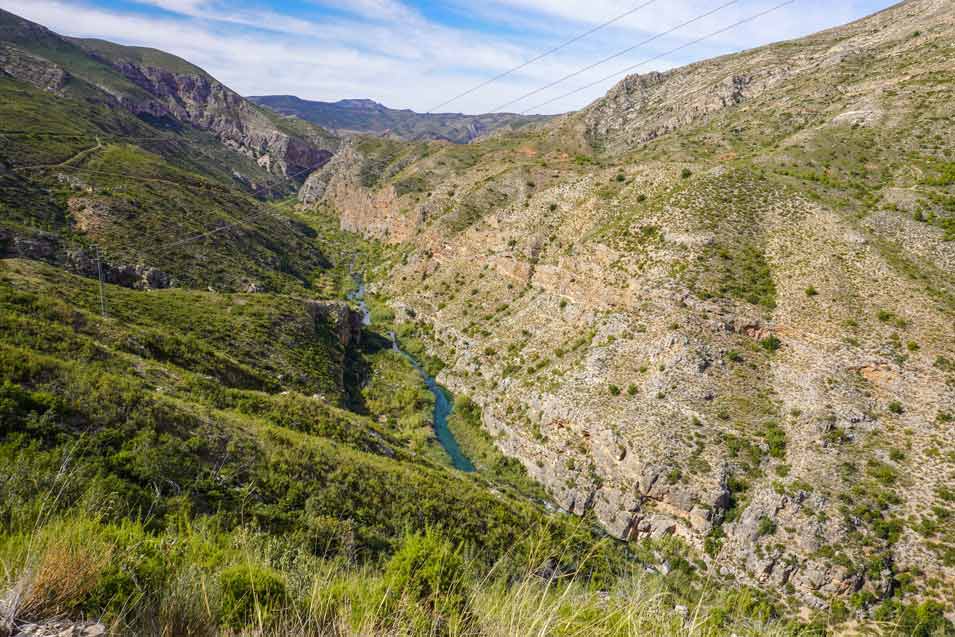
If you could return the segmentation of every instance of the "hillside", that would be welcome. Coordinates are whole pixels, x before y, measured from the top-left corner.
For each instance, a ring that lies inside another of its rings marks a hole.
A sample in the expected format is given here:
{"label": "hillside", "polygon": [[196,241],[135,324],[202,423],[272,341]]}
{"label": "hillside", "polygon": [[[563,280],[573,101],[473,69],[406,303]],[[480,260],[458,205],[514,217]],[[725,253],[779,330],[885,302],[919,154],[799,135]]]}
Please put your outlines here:
{"label": "hillside", "polygon": [[[285,200],[304,161],[326,161],[338,141],[311,124],[273,115],[241,99],[199,68],[161,52],[63,37],[4,12],[0,28],[0,198],[0,635],[233,635],[254,624],[284,634],[344,634],[475,621],[470,591],[481,576],[507,586],[539,568],[609,581],[635,562],[591,523],[579,523],[547,509],[524,472],[495,451],[478,426],[452,415],[471,435],[462,445],[479,469],[469,473],[455,471],[432,426],[435,401],[413,365],[383,334],[394,328],[380,310],[373,328],[346,298],[357,290],[356,276],[382,276],[402,253],[341,233],[329,216],[301,213]],[[406,560],[438,570],[427,576],[407,569]],[[405,349],[420,351],[409,335]]]}
{"label": "hillside", "polygon": [[373,134],[336,138],[322,128],[248,102],[185,60],[154,50],[63,37],[4,12],[0,14],[0,157],[0,637],[83,635],[203,636],[590,635],[738,637],[845,634],[955,636],[955,143],[948,126],[955,116],[955,7],[946,0],[908,0],[880,14],[820,34],[624,81],[582,112],[460,144]]}
{"label": "hillside", "polygon": [[342,226],[414,251],[377,290],[447,364],[438,379],[482,406],[484,424],[505,454],[518,459],[566,511],[595,516],[612,535],[632,542],[670,536],[681,538],[713,573],[778,591],[798,606],[878,615],[888,604],[929,602],[955,609],[955,540],[951,484],[955,477],[955,450],[951,445],[955,400],[955,192],[952,177],[955,145],[946,125],[953,117],[955,6],[940,0],[910,0],[859,22],[812,36],[654,74],[627,77],[595,104],[536,130],[454,148],[371,140],[351,141],[326,167],[312,175],[299,194],[304,205],[339,214]]}
{"label": "hillside", "polygon": [[544,116],[529,116],[507,113],[497,113],[474,115],[447,113],[417,113],[410,110],[391,109],[371,100],[357,99],[328,102],[304,100],[294,96],[273,95],[249,97],[251,101],[285,115],[295,116],[341,134],[363,133],[394,138],[408,141],[439,140],[465,144],[497,130],[514,131],[530,124],[544,122],[552,118]]}
{"label": "hillside", "polygon": [[[0,198],[0,636],[240,635],[498,634],[531,630],[543,621],[569,633],[599,624],[605,633],[625,624],[667,630],[685,620],[673,607],[704,603],[711,632],[722,635],[744,627],[735,607],[759,610],[758,628],[787,626],[770,603],[749,589],[709,592],[674,544],[647,545],[638,553],[608,538],[592,520],[578,520],[556,510],[518,462],[504,457],[481,428],[479,407],[422,379],[441,365],[379,299],[368,298],[370,314],[359,313],[360,280],[382,281],[409,252],[340,231],[336,217],[301,209],[282,196],[294,190],[303,161],[326,162],[339,142],[311,124],[257,109],[190,63],[157,51],[63,37],[6,13],[0,15]],[[452,455],[437,434],[438,405],[455,403],[448,420],[469,471],[454,470]],[[397,332],[402,351],[387,337]],[[623,592],[646,586],[639,597]]]}
{"label": "hillside", "polygon": [[[3,75],[20,81],[81,108],[96,106],[113,111],[123,110],[141,120],[121,132],[127,136],[152,136],[160,154],[174,155],[176,141],[186,137],[190,146],[202,148],[206,155],[200,163],[218,164],[211,170],[258,193],[288,187],[288,178],[300,178],[328,159],[337,146],[337,140],[326,131],[302,121],[287,120],[242,98],[200,69],[172,55],[150,49],[127,47],[101,41],[66,38],[0,9],[0,61]],[[211,139],[200,140],[197,133],[207,133]]]}
{"label": "hillside", "polygon": [[[273,215],[263,202],[293,193],[307,173],[329,160],[339,141],[311,123],[280,117],[245,100],[200,69],[165,53],[96,41],[67,39],[6,12],[0,12],[0,119],[7,123],[0,131],[1,183],[0,251],[1,255],[43,259],[84,275],[97,274],[96,253],[106,281],[145,289],[185,285],[235,290],[274,290],[306,286],[330,264],[299,227]],[[226,233],[235,241],[177,244],[171,238],[207,233]]]}

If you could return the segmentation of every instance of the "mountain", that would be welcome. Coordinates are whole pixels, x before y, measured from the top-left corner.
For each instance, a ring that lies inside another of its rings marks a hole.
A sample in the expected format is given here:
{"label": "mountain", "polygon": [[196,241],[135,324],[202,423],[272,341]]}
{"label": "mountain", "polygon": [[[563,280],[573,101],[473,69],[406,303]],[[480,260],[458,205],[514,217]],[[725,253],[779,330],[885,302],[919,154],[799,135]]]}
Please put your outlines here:
{"label": "mountain", "polygon": [[[339,140],[317,126],[247,103],[195,66],[161,52],[62,37],[7,13],[0,16],[0,293],[0,637],[36,635],[709,635],[955,635],[955,445],[955,140],[949,130],[955,107],[955,7],[947,0],[909,0],[861,21],[805,38],[625,80],[581,112],[460,144],[358,134]],[[306,177],[294,171],[309,153],[321,165]]]}
{"label": "mountain", "polygon": [[[300,229],[263,211],[262,201],[292,194],[308,173],[326,162],[339,145],[338,139],[310,123],[278,116],[247,101],[192,64],[162,52],[95,41],[64,38],[12,14],[0,11],[0,112],[5,125],[0,138],[4,214],[0,220],[0,255],[38,257],[84,275],[97,272],[96,251],[106,281],[149,288],[188,284],[219,289],[277,289],[308,284],[308,277],[330,265]],[[236,244],[194,243],[164,248],[172,237],[213,231],[236,238]]]}
{"label": "mountain", "polygon": [[518,459],[564,510],[595,517],[611,535],[628,541],[680,537],[711,570],[760,587],[782,591],[799,607],[873,609],[880,603],[932,600],[952,612],[955,577],[953,509],[955,388],[955,141],[946,127],[955,115],[955,4],[939,0],[910,0],[845,27],[668,71],[627,77],[593,105],[540,127],[462,147],[426,148],[384,140],[352,141],[301,189],[303,204],[339,215],[342,227],[404,248],[410,254],[380,288],[399,316],[447,364],[438,380],[481,406],[484,426],[507,455]]}
{"label": "mountain", "polygon": [[409,141],[432,140],[443,140],[463,144],[498,130],[513,131],[532,124],[548,121],[549,117],[499,113],[476,115],[437,113],[420,114],[412,111],[391,109],[371,100],[353,99],[330,102],[304,100],[294,96],[273,95],[250,97],[251,101],[285,115],[290,115],[313,123],[340,134],[361,133],[392,137]]}
{"label": "mountain", "polygon": [[27,83],[44,92],[114,109],[120,108],[143,120],[143,131],[145,125],[183,135],[193,131],[209,132],[217,139],[220,152],[228,151],[229,157],[216,160],[253,186],[274,186],[271,181],[309,171],[332,155],[338,140],[322,129],[303,122],[279,117],[266,109],[261,109],[218,82],[206,72],[179,58],[156,50],[122,46],[102,41],[66,38],[0,9],[0,37],[4,75]]}
{"label": "mountain", "polygon": [[534,572],[609,578],[632,560],[591,524],[581,524],[546,507],[539,487],[494,448],[465,401],[450,418],[472,463],[469,472],[456,471],[432,424],[445,395],[428,389],[420,374],[436,366],[409,336],[398,353],[385,335],[399,330],[375,304],[373,327],[349,300],[363,288],[355,279],[383,276],[402,255],[339,230],[335,219],[298,210],[289,198],[308,171],[327,161],[340,142],[313,124],[276,115],[249,103],[194,65],[158,51],[64,38],[7,12],[0,22],[0,310],[0,635],[236,635],[248,628],[287,635],[346,633],[355,604],[366,604],[355,633],[401,626],[409,633],[432,621],[440,633],[452,622],[473,621],[477,603],[463,593],[477,588],[479,571],[507,585],[519,578],[540,591]]}
{"label": "mountain", "polygon": [[[495,583],[560,602],[544,582],[564,575],[609,582],[639,563],[594,527],[555,512],[520,466],[504,457],[480,428],[477,408],[462,398],[448,419],[471,463],[468,472],[456,471],[435,430],[437,408],[449,398],[420,375],[438,366],[374,299],[369,317],[347,300],[365,288],[355,279],[385,277],[401,253],[340,231],[336,219],[299,210],[288,198],[305,174],[328,160],[340,141],[312,124],[272,113],[247,102],[194,65],[158,51],[62,37],[7,12],[0,19],[0,231],[0,629],[0,635],[196,635],[237,634],[255,625],[271,634],[368,634],[370,630],[442,633],[483,613],[495,622]],[[402,353],[384,334],[400,333]]]}

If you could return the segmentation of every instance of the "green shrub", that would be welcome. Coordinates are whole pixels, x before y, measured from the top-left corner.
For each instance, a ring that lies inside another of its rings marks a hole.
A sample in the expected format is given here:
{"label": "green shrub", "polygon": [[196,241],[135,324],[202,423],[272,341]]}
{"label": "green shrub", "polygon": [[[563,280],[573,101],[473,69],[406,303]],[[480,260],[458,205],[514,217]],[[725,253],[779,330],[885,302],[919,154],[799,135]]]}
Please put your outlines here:
{"label": "green shrub", "polygon": [[775,521],[763,515],[759,520],[757,528],[757,535],[761,537],[774,534],[777,528]]}
{"label": "green shrub", "polygon": [[770,456],[778,459],[785,457],[786,443],[786,433],[776,421],[768,421],[766,428],[761,434],[767,445]]}
{"label": "green shrub", "polygon": [[459,616],[466,610],[468,595],[467,585],[469,570],[459,548],[456,548],[437,531],[429,528],[424,534],[412,534],[405,537],[400,548],[386,564],[384,576],[385,583],[395,602],[401,596],[420,604],[429,610],[445,616]]}
{"label": "green shrub", "polygon": [[893,628],[896,633],[913,637],[931,637],[955,634],[955,626],[945,618],[945,608],[936,601],[926,601],[919,604],[906,604],[897,600],[888,600],[877,608],[874,615],[876,620],[893,624]]}
{"label": "green shrub", "polygon": [[683,168],[681,172],[681,178],[683,179],[687,179],[691,177],[693,173],[692,172],[689,168]]}
{"label": "green shrub", "polygon": [[777,351],[781,348],[782,344],[781,340],[773,334],[759,341],[760,347],[766,351],[771,353]]}
{"label": "green shrub", "polygon": [[230,567],[221,573],[219,578],[221,590],[220,609],[221,622],[235,628],[251,625],[260,625],[266,623],[274,613],[285,607],[288,601],[288,595],[285,582],[280,574],[270,569],[249,564]]}
{"label": "green shrub", "polygon": [[616,396],[620,395],[621,391],[621,389],[617,386],[613,384],[611,384],[608,388],[611,395]]}
{"label": "green shrub", "polygon": [[891,486],[898,480],[898,473],[890,465],[874,460],[870,460],[867,465],[867,471],[869,475],[885,486]]}
{"label": "green shrub", "polygon": [[764,593],[752,588],[746,587],[735,590],[730,590],[723,594],[718,604],[713,607],[706,623],[715,628],[726,627],[738,618],[745,617],[750,621],[766,622],[778,616],[778,612]]}

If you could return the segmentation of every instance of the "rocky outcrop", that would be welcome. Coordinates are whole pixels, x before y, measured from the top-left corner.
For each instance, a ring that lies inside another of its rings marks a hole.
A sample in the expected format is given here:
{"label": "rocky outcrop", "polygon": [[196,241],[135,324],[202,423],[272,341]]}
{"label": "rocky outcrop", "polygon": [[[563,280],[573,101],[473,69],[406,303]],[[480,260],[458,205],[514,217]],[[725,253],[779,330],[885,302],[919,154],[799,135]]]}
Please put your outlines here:
{"label": "rocky outcrop", "polygon": [[259,165],[276,174],[289,176],[314,170],[329,160],[337,147],[337,140],[329,136],[315,135],[308,139],[297,137],[283,131],[257,107],[233,91],[198,69],[190,73],[176,72],[129,60],[108,58],[94,53],[103,63],[110,64],[133,83],[155,98],[143,100],[127,96],[121,98],[122,105],[136,114],[145,114],[154,117],[168,117],[215,133],[225,144],[257,161]]}
{"label": "rocky outcrop", "polygon": [[305,206],[314,206],[321,202],[328,203],[337,210],[342,229],[363,234],[368,237],[394,242],[407,240],[412,237],[422,218],[422,212],[416,211],[409,215],[401,211],[396,191],[390,184],[373,191],[362,184],[362,169],[366,161],[353,142],[346,142],[331,161],[321,169],[310,175],[300,190],[299,199]]}
{"label": "rocky outcrop", "polygon": [[675,71],[628,76],[608,92],[606,96],[575,117],[578,124],[582,126],[587,140],[592,146],[617,152],[629,147],[646,143],[668,133],[702,121],[711,114],[740,104],[772,88],[794,73],[793,60],[787,57],[784,63],[768,52],[751,72],[721,75],[726,67],[703,63]]}
{"label": "rocky outcrop", "polygon": [[55,93],[59,93],[66,84],[70,77],[68,73],[59,66],[43,58],[31,54],[16,47],[0,42],[0,72],[4,73],[15,79],[28,83],[39,89]]}
{"label": "rocky outcrop", "polygon": [[95,249],[69,247],[64,245],[59,236],[37,232],[28,235],[16,233],[10,230],[0,229],[0,258],[21,258],[42,261],[63,267],[74,274],[90,278],[98,278],[102,275],[104,282],[134,289],[163,289],[176,286],[176,280],[167,273],[155,268],[141,264],[132,264],[120,263],[103,256],[98,263]]}
{"label": "rocky outcrop", "polygon": [[359,345],[361,340],[362,320],[362,314],[351,309],[347,303],[335,301],[309,301],[308,308],[313,320],[323,322],[331,326],[342,347],[346,348]]}
{"label": "rocky outcrop", "polygon": [[152,267],[141,264],[125,264],[117,263],[104,259],[97,263],[95,252],[85,249],[67,249],[63,265],[67,270],[79,275],[92,278],[98,278],[101,271],[104,282],[129,288],[136,289],[151,290],[175,287],[176,283],[175,279],[167,273]]}

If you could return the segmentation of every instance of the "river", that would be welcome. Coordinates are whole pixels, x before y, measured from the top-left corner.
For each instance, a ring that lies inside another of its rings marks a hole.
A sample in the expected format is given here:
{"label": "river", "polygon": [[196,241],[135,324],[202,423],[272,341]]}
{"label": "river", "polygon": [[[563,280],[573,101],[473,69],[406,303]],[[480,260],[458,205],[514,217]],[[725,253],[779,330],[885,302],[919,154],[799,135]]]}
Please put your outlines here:
{"label": "river", "polygon": [[[461,450],[458,442],[448,426],[448,419],[453,409],[453,403],[447,394],[426,371],[419,361],[406,351],[401,348],[396,336],[393,332],[389,334],[394,350],[402,354],[413,366],[421,376],[427,388],[435,396],[435,405],[433,415],[433,426],[437,439],[450,458],[454,468],[464,472],[472,472],[476,470],[473,464]],[[357,303],[362,314],[362,324],[366,327],[372,325],[371,314],[364,299],[365,293],[365,284],[363,278],[359,275],[353,274],[357,287],[353,292],[349,293],[348,298]]]}

